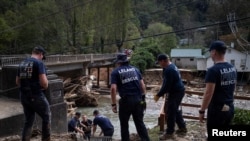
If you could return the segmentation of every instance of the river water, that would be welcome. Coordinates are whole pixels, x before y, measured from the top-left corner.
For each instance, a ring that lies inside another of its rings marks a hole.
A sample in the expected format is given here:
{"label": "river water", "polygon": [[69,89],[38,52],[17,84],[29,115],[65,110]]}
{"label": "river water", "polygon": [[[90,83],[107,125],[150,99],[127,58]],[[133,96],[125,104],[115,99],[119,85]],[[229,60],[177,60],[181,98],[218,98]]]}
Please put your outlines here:
{"label": "river water", "polygon": [[[113,113],[111,107],[111,102],[109,94],[104,96],[102,96],[97,100],[99,101],[99,105],[96,107],[86,107],[76,109],[83,114],[86,114],[89,118],[89,119],[93,120],[94,116],[93,115],[93,111],[96,109],[98,109],[100,113],[104,115],[109,118],[114,126],[115,130],[113,137],[113,139],[119,139],[121,138],[120,133],[120,124],[119,120],[118,115],[117,113]],[[146,99],[147,103],[147,111],[146,109],[144,120],[146,127],[150,129],[154,127],[158,124],[158,119],[160,112],[161,106],[163,102],[163,101],[161,98],[156,104],[153,100],[153,99],[152,95],[148,94]],[[132,117],[131,115],[129,123],[129,128],[130,134],[133,133],[137,133],[136,130]],[[98,126],[97,129],[97,133],[100,132],[100,128]]]}

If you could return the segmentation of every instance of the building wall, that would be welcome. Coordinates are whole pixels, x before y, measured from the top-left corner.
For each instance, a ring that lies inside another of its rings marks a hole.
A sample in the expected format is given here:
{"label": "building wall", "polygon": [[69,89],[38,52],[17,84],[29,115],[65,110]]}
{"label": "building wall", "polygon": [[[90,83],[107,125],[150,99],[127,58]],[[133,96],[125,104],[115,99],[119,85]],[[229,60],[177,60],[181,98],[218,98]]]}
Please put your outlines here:
{"label": "building wall", "polygon": [[197,60],[197,70],[202,71],[206,71],[207,69],[206,65],[207,67],[207,63],[206,58],[200,58],[198,59]]}
{"label": "building wall", "polygon": [[[175,65],[179,68],[182,68],[195,69],[197,68],[197,59],[192,57],[188,58],[190,57],[182,58],[176,58],[178,57],[174,58],[176,57],[172,58],[172,62],[176,64]],[[192,62],[191,60],[192,58]]]}
{"label": "building wall", "polygon": [[[238,72],[250,72],[250,56],[240,52],[234,49],[228,49],[225,56],[225,60],[230,63],[233,64],[236,68]],[[214,63],[215,62],[213,62],[211,57],[207,58],[207,68],[211,67]],[[245,68],[242,66],[244,63],[245,67]],[[242,61],[245,60],[246,60],[246,62]]]}

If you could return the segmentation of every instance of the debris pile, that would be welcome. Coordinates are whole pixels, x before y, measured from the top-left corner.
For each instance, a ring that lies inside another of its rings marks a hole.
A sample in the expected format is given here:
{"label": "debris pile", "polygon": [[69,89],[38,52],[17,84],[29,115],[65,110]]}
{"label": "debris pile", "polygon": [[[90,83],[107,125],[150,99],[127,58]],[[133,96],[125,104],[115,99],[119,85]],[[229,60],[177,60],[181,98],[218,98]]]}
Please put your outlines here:
{"label": "debris pile", "polygon": [[92,90],[92,81],[91,77],[87,76],[81,76],[80,78],[76,78],[74,79],[68,78],[63,81],[64,91],[64,99],[68,106],[68,116],[74,114],[77,107],[94,107],[98,106],[98,95],[100,95],[101,94]]}

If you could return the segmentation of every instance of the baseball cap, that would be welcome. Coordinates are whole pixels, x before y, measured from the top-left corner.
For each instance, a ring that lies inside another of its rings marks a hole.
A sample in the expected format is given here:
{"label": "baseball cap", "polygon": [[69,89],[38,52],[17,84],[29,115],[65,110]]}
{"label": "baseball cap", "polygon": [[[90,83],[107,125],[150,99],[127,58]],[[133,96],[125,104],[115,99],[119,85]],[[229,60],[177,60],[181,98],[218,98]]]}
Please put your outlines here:
{"label": "baseball cap", "polygon": [[157,61],[154,63],[157,64],[160,62],[158,61],[169,59],[169,56],[165,54],[159,54],[157,57]]}
{"label": "baseball cap", "polygon": [[127,55],[124,53],[120,53],[120,55],[119,53],[114,61],[114,63],[121,63],[128,62]]}
{"label": "baseball cap", "polygon": [[81,113],[80,112],[76,112],[75,115],[80,116],[81,116]]}
{"label": "baseball cap", "polygon": [[218,41],[213,41],[210,46],[209,49],[209,51],[214,50],[220,51],[228,49],[227,48],[227,47],[225,43],[223,41],[217,40]]}
{"label": "baseball cap", "polygon": [[33,51],[40,52],[44,55],[43,56],[42,60],[46,60],[46,55],[45,57],[46,52],[44,48],[41,46],[37,46],[35,47],[34,47]]}

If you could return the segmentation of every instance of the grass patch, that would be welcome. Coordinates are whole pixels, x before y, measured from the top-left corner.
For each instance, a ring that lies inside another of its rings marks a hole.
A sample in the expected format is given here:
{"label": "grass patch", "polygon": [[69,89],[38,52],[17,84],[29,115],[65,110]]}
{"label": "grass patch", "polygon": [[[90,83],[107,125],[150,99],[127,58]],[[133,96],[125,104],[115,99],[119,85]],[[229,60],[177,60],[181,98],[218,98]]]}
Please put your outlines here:
{"label": "grass patch", "polygon": [[235,108],[235,112],[233,121],[232,122],[233,125],[250,125],[250,110],[242,109],[238,108]]}
{"label": "grass patch", "polygon": [[149,137],[152,141],[156,141],[159,140],[160,131],[160,127],[158,126],[153,127],[155,128],[150,129],[148,133],[149,133]]}

